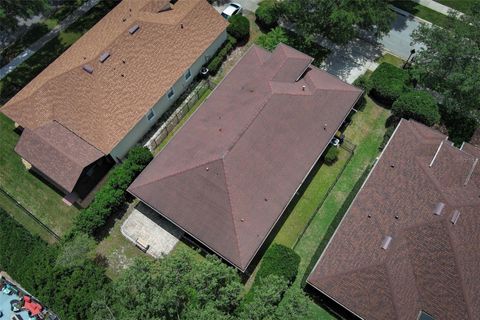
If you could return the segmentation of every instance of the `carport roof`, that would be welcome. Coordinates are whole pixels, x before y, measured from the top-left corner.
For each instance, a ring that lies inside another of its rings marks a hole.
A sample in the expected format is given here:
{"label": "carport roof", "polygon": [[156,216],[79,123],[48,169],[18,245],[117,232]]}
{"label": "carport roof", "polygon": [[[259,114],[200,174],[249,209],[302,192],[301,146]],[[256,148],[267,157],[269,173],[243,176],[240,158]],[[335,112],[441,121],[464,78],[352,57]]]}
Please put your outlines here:
{"label": "carport roof", "polygon": [[198,110],[127,190],[241,270],[246,269],[297,190],[361,95],[361,90],[345,83],[333,76],[310,65],[312,58],[281,43],[272,54],[256,46],[251,48]]}

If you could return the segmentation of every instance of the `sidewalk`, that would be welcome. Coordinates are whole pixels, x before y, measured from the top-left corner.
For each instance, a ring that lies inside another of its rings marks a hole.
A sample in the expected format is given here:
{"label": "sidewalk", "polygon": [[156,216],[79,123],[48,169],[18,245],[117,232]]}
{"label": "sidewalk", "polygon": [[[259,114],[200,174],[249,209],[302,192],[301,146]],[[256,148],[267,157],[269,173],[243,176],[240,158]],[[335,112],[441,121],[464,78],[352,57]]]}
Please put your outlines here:
{"label": "sidewalk", "polygon": [[0,69],[0,80],[2,79],[11,72],[19,65],[30,57],[40,49],[47,43],[54,38],[61,32],[67,28],[87,12],[93,7],[98,4],[100,0],[88,0],[81,6],[77,9],[69,16],[59,23],[59,25],[57,26],[48,33],[39,39],[29,47],[23,52],[16,57],[8,64],[1,68]]}
{"label": "sidewalk", "polygon": [[431,9],[439,13],[446,15],[448,15],[450,10],[453,11],[459,15],[463,15],[464,14],[460,12],[449,7],[432,0],[410,0],[412,1],[426,7]]}

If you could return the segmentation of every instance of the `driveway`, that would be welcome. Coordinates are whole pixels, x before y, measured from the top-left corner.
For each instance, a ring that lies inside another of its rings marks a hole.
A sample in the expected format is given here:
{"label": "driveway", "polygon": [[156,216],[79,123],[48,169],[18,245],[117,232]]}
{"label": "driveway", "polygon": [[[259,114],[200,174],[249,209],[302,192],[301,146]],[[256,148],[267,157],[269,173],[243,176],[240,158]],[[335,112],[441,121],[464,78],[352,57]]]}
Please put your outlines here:
{"label": "driveway", "polygon": [[213,5],[215,9],[219,12],[222,12],[227,5],[232,2],[238,3],[242,6],[244,10],[249,10],[247,11],[255,12],[258,7],[258,3],[262,0],[216,0],[218,1],[214,1]]}
{"label": "driveway", "polygon": [[346,45],[336,45],[323,40],[319,44],[330,49],[331,53],[327,58],[322,65],[323,69],[349,83],[351,83],[359,76],[367,70],[374,70],[377,66],[375,60],[382,56],[384,52],[388,52],[405,60],[409,57],[410,51],[413,47],[417,51],[421,50],[421,45],[416,45],[412,46],[412,32],[421,25],[420,20],[396,12],[396,18],[389,33],[388,33],[380,39],[374,39],[365,33],[359,38],[353,40]]}

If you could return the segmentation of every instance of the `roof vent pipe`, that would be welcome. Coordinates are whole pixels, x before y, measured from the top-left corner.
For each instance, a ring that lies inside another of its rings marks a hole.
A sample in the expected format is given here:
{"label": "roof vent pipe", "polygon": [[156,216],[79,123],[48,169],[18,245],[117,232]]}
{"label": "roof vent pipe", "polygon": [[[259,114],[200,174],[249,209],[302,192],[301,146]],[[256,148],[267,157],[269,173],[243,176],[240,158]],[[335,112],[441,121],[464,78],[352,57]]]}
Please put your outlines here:
{"label": "roof vent pipe", "polygon": [[385,237],[382,242],[381,248],[385,250],[387,250],[389,247],[392,240],[392,237],[390,236],[385,236]]}
{"label": "roof vent pipe", "polygon": [[435,215],[439,216],[441,215],[443,210],[445,206],[446,205],[442,202],[437,202],[435,206],[433,212]]}
{"label": "roof vent pipe", "polygon": [[86,65],[83,65],[82,69],[86,72],[90,74],[92,74],[94,69],[92,68],[94,67],[88,64],[84,64]]}
{"label": "roof vent pipe", "polygon": [[141,27],[137,24],[133,26],[128,30],[131,35],[132,35],[137,32],[140,28]]}

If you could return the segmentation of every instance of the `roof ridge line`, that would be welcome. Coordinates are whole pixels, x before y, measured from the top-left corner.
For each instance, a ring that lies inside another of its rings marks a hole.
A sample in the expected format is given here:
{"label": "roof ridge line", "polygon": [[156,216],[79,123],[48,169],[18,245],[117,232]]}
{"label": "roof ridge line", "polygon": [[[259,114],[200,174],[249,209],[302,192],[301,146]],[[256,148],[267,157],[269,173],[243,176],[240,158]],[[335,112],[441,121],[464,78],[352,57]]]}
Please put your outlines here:
{"label": "roof ridge line", "polygon": [[249,129],[267,105],[272,96],[272,95],[271,91],[267,98],[266,97],[262,103],[262,104],[258,111],[241,131],[239,135],[235,138],[231,145],[226,149],[228,150],[222,154],[221,158],[222,160],[226,158],[230,152],[241,139],[243,136]]}
{"label": "roof ridge line", "polygon": [[[83,165],[77,162],[77,157],[73,158],[62,150],[57,148],[51,143],[40,136],[35,130],[29,129],[43,141],[56,150],[67,158],[80,167],[85,168]],[[59,124],[60,126],[77,137],[91,146],[91,144],[90,144],[80,137],[57,121],[56,120],[52,120],[52,122]],[[47,123],[42,126],[36,129],[41,128],[48,124],[49,123]],[[99,151],[96,147],[95,150]],[[104,153],[100,151],[103,155]],[[87,166],[91,164],[90,162]]]}
{"label": "roof ridge line", "polygon": [[442,222],[447,224],[446,228],[448,236],[447,240],[450,246],[453,253],[453,259],[455,263],[455,267],[460,279],[460,286],[463,297],[464,302],[467,313],[471,319],[475,318],[473,317],[470,309],[469,310],[469,305],[467,297],[467,293],[465,289],[464,276],[462,271],[459,267],[459,263],[458,259],[457,250],[452,241],[452,232],[450,227],[449,229],[449,222],[447,218],[445,217]]}
{"label": "roof ridge line", "polygon": [[200,164],[192,167],[190,166],[187,168],[177,172],[165,176],[137,186],[137,188],[140,187],[144,187],[152,184],[158,181],[173,177],[195,169],[209,164],[215,162],[219,160],[223,160],[220,158],[216,158],[216,159],[205,161],[207,162],[203,162]]}
{"label": "roof ridge line", "polygon": [[227,180],[227,174],[225,168],[224,159],[222,158],[220,159],[223,171],[224,177],[224,181],[226,189],[228,202],[230,209],[230,218],[231,216],[233,226],[236,243],[235,243],[240,264],[241,262],[242,264],[242,260],[241,256],[239,243],[237,229],[237,225],[236,225],[233,213],[233,208],[231,204],[231,199],[229,186]]}
{"label": "roof ridge line", "polygon": [[83,138],[76,133],[72,130],[65,126],[59,121],[55,119],[53,119],[52,122],[56,122],[57,123],[70,132],[86,143],[88,144],[103,154],[105,154],[104,152],[99,149]]}

